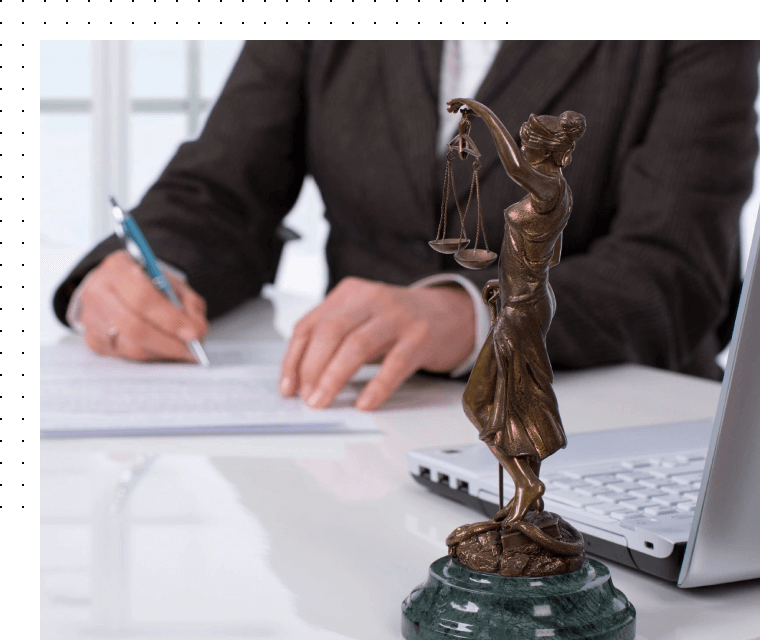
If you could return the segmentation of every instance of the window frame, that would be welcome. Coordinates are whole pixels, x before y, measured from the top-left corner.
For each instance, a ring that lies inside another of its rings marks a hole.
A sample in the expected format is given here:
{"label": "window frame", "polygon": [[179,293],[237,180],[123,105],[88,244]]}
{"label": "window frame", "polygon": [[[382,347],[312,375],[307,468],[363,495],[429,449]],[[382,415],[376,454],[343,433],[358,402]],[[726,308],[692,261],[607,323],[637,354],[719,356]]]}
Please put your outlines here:
{"label": "window frame", "polygon": [[191,138],[197,134],[202,117],[213,101],[201,96],[201,41],[189,40],[185,41],[184,54],[187,77],[185,95],[178,98],[130,98],[130,48],[132,41],[91,41],[92,96],[88,98],[40,98],[40,115],[61,115],[86,114],[92,116],[91,177],[91,211],[89,244],[111,232],[113,223],[105,203],[111,194],[120,202],[129,202],[129,119],[132,114],[182,114],[187,116],[187,137]]}

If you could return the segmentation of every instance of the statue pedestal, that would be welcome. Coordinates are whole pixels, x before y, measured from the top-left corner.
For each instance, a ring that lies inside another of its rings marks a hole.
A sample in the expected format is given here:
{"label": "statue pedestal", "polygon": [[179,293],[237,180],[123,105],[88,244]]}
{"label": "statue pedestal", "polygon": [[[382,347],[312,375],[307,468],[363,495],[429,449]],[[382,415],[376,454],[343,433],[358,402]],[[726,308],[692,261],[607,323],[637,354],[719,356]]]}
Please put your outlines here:
{"label": "statue pedestal", "polygon": [[613,586],[609,571],[603,563],[590,559],[579,569],[570,573],[539,577],[508,577],[475,571],[464,567],[449,557],[443,557],[431,564],[428,580],[413,590],[402,604],[402,636],[409,640],[438,640],[443,636],[489,640],[512,640],[544,637],[581,640],[632,640],[635,636],[635,610],[624,595]]}

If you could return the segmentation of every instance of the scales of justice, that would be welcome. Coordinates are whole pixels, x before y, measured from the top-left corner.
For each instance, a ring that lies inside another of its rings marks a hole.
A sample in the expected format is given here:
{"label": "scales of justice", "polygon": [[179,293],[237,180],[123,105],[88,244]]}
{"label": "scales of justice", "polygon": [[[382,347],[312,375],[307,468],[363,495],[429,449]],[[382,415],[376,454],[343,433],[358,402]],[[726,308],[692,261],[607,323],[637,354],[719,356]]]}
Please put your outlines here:
{"label": "scales of justice", "polygon": [[[476,269],[488,267],[500,257],[488,248],[480,202],[480,152],[470,136],[472,115],[484,119],[507,175],[528,192],[525,198],[505,209],[505,231],[498,268],[499,278],[488,282],[481,293],[491,315],[491,329],[475,363],[463,395],[463,410],[498,461],[500,509],[491,520],[460,526],[446,538],[449,554],[431,564],[427,581],[415,588],[402,604],[402,637],[421,640],[446,637],[500,640],[543,637],[604,640],[629,640],[635,637],[635,609],[613,585],[606,565],[585,556],[582,534],[557,515],[543,509],[544,484],[540,480],[541,461],[567,444],[552,383],[553,373],[544,341],[557,305],[549,281],[549,271],[560,259],[562,234],[572,210],[572,195],[561,170],[570,163],[577,140],[585,133],[584,116],[570,110],[558,116],[530,116],[520,129],[520,147],[489,107],[470,99],[454,99],[447,103],[450,114],[462,110],[458,134],[449,145],[438,235],[429,245],[441,253],[452,254],[460,266]],[[464,161],[473,157],[473,174],[467,203],[462,211],[454,186],[452,164],[455,158]],[[446,238],[449,191],[453,192],[461,230],[458,238]],[[465,223],[474,195],[477,208],[477,229],[473,249],[465,233]],[[515,486],[514,496],[504,506],[503,471],[507,471]],[[485,248],[478,249],[481,234]]]}

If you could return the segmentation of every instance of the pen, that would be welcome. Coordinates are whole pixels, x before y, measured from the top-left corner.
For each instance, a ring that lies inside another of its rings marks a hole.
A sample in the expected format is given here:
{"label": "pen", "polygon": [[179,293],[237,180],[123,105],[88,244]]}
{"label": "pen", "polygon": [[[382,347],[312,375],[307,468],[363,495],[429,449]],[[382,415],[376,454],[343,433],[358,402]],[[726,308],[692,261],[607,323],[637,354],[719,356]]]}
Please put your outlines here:
{"label": "pen", "polygon": [[[176,307],[181,310],[182,304],[164,274],[153,252],[139,228],[134,218],[120,208],[112,195],[110,201],[115,222],[116,235],[123,239],[127,250],[130,255],[146,272],[160,292]],[[198,363],[205,367],[211,366],[209,360],[199,340],[195,339],[186,344]]]}

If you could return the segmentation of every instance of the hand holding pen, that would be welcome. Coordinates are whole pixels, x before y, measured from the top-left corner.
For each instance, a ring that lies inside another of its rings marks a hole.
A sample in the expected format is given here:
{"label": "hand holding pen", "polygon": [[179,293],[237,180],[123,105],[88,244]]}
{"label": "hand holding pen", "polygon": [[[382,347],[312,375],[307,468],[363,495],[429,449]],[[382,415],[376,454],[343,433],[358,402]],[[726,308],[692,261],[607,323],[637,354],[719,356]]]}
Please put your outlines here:
{"label": "hand holding pen", "polygon": [[100,354],[142,361],[159,360],[180,360],[190,362],[198,362],[187,344],[205,337],[208,329],[205,313],[205,301],[187,283],[167,272],[163,274],[181,307],[175,306],[157,287],[146,272],[126,250],[113,252],[94,268],[81,285],[79,323],[83,326],[84,337],[90,349]]}
{"label": "hand holding pen", "polygon": [[[165,275],[157,259],[134,219],[130,215],[123,212],[113,197],[110,197],[115,223],[116,234],[124,240],[128,253],[150,278],[153,284],[169,301],[178,311],[183,309],[181,302]],[[207,367],[210,363],[200,342],[197,338],[192,338],[187,341],[187,346],[197,363]]]}

